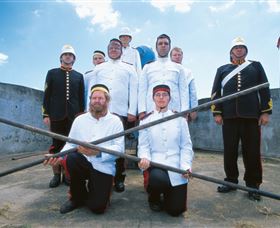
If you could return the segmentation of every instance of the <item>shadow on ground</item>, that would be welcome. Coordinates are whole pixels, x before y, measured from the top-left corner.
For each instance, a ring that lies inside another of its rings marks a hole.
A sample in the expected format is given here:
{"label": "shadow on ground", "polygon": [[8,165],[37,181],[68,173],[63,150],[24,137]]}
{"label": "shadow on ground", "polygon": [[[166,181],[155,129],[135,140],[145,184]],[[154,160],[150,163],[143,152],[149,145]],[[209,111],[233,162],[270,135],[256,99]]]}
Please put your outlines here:
{"label": "shadow on ground", "polygon": [[[280,206],[279,201],[264,197],[261,202],[255,202],[248,200],[246,192],[241,191],[231,192],[227,194],[221,194],[216,192],[216,184],[196,179],[192,179],[188,188],[188,211],[181,216],[177,217],[172,217],[163,212],[158,213],[150,211],[147,203],[146,194],[142,186],[143,180],[140,171],[134,169],[127,172],[126,187],[126,191],[122,193],[113,193],[110,207],[104,215],[95,215],[85,208],[81,208],[62,216],[59,212],[59,207],[67,198],[68,187],[61,184],[58,188],[52,189],[48,188],[48,183],[51,176],[51,172],[50,168],[39,165],[34,167],[0,178],[0,227],[114,227],[278,227],[280,223]],[[221,179],[223,178],[223,162],[220,154],[198,152],[194,161],[193,172]],[[263,162],[264,170],[264,182],[262,186],[262,190],[268,191],[279,194],[280,190],[279,178],[280,170],[280,161],[265,161]],[[0,164],[1,169],[0,172],[17,165],[37,159],[39,159],[35,157],[14,161],[8,158],[0,158]],[[242,161],[239,162],[241,178],[244,172]],[[240,179],[240,184],[244,184],[242,180]]]}

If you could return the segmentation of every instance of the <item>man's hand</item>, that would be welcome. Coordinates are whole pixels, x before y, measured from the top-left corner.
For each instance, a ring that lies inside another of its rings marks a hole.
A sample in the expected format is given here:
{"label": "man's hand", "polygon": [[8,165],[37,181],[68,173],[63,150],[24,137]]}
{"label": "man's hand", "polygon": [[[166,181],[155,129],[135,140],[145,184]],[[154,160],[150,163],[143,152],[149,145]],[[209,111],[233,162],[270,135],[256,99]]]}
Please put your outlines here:
{"label": "man's hand", "polygon": [[44,117],[43,120],[44,124],[48,127],[50,127],[50,118],[48,117]]}
{"label": "man's hand", "polygon": [[144,118],[146,114],[146,112],[141,112],[141,114],[140,112],[138,116],[139,120],[145,119]]}
{"label": "man's hand", "polygon": [[78,152],[88,156],[95,156],[99,154],[101,152],[98,150],[96,150],[88,148],[82,146],[78,146],[77,149]]}
{"label": "man's hand", "polygon": [[182,175],[183,177],[187,179],[191,179],[192,178],[192,174],[190,169],[188,169],[185,174]]}
{"label": "man's hand", "polygon": [[49,157],[53,155],[54,154],[45,154],[45,156],[46,160],[42,163],[45,165],[56,166],[60,165],[62,160],[64,160],[60,157]]}
{"label": "man's hand", "polygon": [[191,112],[190,115],[191,121],[194,121],[197,117],[197,112]]}
{"label": "man's hand", "polygon": [[269,118],[270,120],[269,115],[270,114],[265,113],[261,115],[258,122],[259,126],[268,124],[269,122]]}
{"label": "man's hand", "polygon": [[216,124],[221,125],[223,124],[223,119],[221,115],[215,115],[214,117]]}
{"label": "man's hand", "polygon": [[138,163],[138,167],[141,169],[145,170],[149,168],[150,166],[150,161],[148,159],[144,158],[142,158]]}
{"label": "man's hand", "polygon": [[137,117],[131,114],[128,114],[127,117],[127,121],[130,122],[135,122],[137,119]]}

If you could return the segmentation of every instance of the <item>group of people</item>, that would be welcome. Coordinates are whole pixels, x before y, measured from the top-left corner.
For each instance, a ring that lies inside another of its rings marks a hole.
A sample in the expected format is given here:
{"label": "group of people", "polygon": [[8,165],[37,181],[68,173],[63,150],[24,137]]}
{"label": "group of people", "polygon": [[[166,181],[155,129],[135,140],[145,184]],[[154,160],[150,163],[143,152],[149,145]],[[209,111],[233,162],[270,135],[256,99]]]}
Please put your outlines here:
{"label": "group of people", "polygon": [[[119,39],[114,38],[110,40],[107,48],[108,60],[105,62],[105,53],[97,49],[93,54],[94,69],[87,72],[83,75],[72,69],[76,56],[73,46],[65,45],[62,49],[60,59],[61,67],[48,71],[46,79],[43,106],[43,119],[45,124],[49,126],[51,131],[84,141],[91,142],[122,131],[135,126],[140,120],[140,125],[198,106],[195,83],[190,70],[182,66],[183,50],[175,46],[171,51],[171,38],[165,34],[158,36],[156,40],[157,59],[152,58],[144,63],[140,51],[129,46],[132,36],[128,31],[120,34]],[[148,194],[148,200],[150,208],[155,211],[165,210],[169,215],[178,216],[186,210],[187,200],[187,184],[190,176],[193,157],[192,144],[187,122],[196,119],[197,113],[193,112],[188,115],[144,129],[139,132],[137,156],[141,159],[137,166],[143,171],[144,181],[144,186]],[[60,213],[67,213],[85,204],[93,213],[104,213],[109,203],[113,185],[116,192],[123,192],[125,188],[125,160],[106,153],[54,139],[49,151],[51,155],[75,147],[76,151],[64,157],[52,158],[47,159],[44,163],[52,166],[54,175],[50,182],[49,187],[57,187],[61,181],[61,167],[64,167],[63,180],[70,185],[70,199],[60,207]],[[223,124],[223,132],[225,151],[224,155],[226,176],[225,180],[238,183],[238,170],[237,166],[238,144],[241,138],[243,157],[246,171],[244,178],[248,187],[258,188],[262,180],[260,157],[260,126],[268,123],[272,108],[269,88],[211,107],[217,124]],[[212,91],[212,100],[268,81],[260,62],[244,61],[248,51],[244,41],[240,38],[234,40],[230,53],[231,63],[218,68]],[[125,154],[125,140],[123,136],[99,145]],[[154,167],[150,165],[151,161],[179,168],[186,171],[184,175]],[[218,192],[227,192],[235,190],[225,185],[218,187]],[[260,196],[256,193],[249,193],[249,199],[259,200]],[[242,65],[249,62],[248,66]]]}

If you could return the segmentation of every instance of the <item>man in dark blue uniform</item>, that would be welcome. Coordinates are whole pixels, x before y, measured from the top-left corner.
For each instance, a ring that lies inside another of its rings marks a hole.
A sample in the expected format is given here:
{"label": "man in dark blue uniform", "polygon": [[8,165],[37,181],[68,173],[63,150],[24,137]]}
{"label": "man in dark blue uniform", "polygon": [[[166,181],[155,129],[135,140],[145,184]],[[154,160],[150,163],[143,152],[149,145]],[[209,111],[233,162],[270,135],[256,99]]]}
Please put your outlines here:
{"label": "man in dark blue uniform", "polygon": [[[72,46],[68,45],[64,45],[60,57],[61,67],[49,70],[46,77],[42,111],[43,113],[43,121],[50,129],[53,132],[64,135],[68,135],[73,121],[77,114],[84,111],[84,84],[83,75],[72,69],[76,56],[75,52]],[[53,169],[54,175],[49,185],[51,187],[56,187],[60,184],[61,178],[61,166],[54,166]],[[65,142],[55,139],[54,138],[52,144],[49,150],[50,153],[58,153],[62,149],[65,144]]]}
{"label": "man in dark blue uniform", "polygon": [[[244,179],[247,187],[258,189],[262,181],[262,170],[260,146],[261,134],[261,125],[266,125],[269,121],[269,116],[272,112],[272,103],[269,88],[265,88],[260,90],[225,102],[221,104],[214,105],[211,107],[216,124],[222,125],[224,146],[224,168],[226,176],[225,180],[230,182],[237,183],[239,174],[237,163],[238,155],[238,148],[239,142],[241,139],[242,152],[245,169]],[[243,39],[239,37],[233,40],[230,52],[230,57],[231,63],[218,67],[212,90],[212,100],[264,83],[268,81],[264,70],[260,62],[245,60],[248,50]],[[218,192],[223,193],[229,192],[236,189],[223,185],[218,187]],[[260,194],[249,192],[249,199],[260,201]]]}

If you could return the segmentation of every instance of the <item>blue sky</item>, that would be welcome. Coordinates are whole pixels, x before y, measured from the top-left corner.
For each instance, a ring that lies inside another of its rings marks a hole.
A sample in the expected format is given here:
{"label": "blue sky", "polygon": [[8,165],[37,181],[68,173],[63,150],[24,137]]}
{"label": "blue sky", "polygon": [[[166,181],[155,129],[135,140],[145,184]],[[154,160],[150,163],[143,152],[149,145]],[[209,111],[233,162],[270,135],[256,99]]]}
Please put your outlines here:
{"label": "blue sky", "polygon": [[280,35],[280,1],[239,1],[235,0],[225,1],[167,1],[163,0],[137,1],[66,1],[62,0],[56,1],[9,1],[1,0],[0,5],[0,82],[22,85],[42,90],[47,71],[52,68],[59,67],[59,58],[61,47],[65,44],[73,45],[77,54],[77,59],[73,68],[82,73],[92,68],[92,54],[94,50],[100,49],[106,52],[106,47],[110,38],[117,37],[123,27],[129,27],[133,34],[132,46],[148,45],[154,48],[155,40],[158,35],[165,33],[171,37],[173,46],[180,46],[184,52],[184,65],[192,70],[196,83],[199,98],[209,97],[216,70],[219,66],[228,63],[230,45],[233,38],[241,36],[245,39],[249,50],[248,59],[260,61],[265,69],[272,88],[278,88],[280,81],[280,51],[276,47],[277,40]]}

